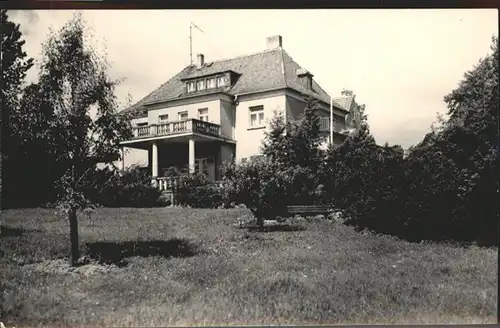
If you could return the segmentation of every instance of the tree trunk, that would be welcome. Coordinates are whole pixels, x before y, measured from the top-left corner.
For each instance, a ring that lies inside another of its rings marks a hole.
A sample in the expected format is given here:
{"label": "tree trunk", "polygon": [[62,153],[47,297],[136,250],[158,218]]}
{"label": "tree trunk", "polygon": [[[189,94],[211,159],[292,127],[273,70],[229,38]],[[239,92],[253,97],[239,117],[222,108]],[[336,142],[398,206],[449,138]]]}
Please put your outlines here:
{"label": "tree trunk", "polygon": [[79,258],[79,245],[78,228],[77,213],[76,209],[71,209],[69,212],[68,216],[70,227],[70,242],[71,252],[69,260],[69,264],[72,266],[76,266]]}
{"label": "tree trunk", "polygon": [[257,223],[260,231],[263,232],[264,230],[264,217],[260,216],[257,219]]}

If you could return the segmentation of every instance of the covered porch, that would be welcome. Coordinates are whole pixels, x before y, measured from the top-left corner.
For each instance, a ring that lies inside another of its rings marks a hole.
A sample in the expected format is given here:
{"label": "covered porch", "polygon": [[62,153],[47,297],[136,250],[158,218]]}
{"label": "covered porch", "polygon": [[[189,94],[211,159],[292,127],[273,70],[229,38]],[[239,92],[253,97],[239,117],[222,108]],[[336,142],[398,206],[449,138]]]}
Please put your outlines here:
{"label": "covered porch", "polygon": [[211,128],[206,134],[187,129],[183,131],[174,131],[169,129],[169,133],[162,130],[163,134],[153,133],[137,133],[139,131],[158,131],[158,125],[151,126],[135,128],[136,133],[135,137],[130,140],[121,143],[122,147],[140,149],[148,151],[148,170],[150,170],[153,180],[153,184],[157,185],[161,190],[170,191],[175,180],[170,177],[174,176],[173,171],[181,174],[190,173],[205,173],[209,181],[217,181],[221,179],[220,167],[223,162],[233,160],[235,152],[235,142],[218,136],[215,128]]}

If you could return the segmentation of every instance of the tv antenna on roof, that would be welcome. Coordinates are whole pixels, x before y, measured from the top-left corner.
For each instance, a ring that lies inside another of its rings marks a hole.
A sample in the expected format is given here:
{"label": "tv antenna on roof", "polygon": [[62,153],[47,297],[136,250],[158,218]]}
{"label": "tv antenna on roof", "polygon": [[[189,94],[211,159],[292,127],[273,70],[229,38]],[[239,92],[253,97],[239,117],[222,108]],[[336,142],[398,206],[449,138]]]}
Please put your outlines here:
{"label": "tv antenna on roof", "polygon": [[204,33],[204,31],[192,22],[190,24],[190,33],[189,37],[190,41],[190,64],[193,65],[192,50],[192,29],[193,27],[197,29],[203,33]]}

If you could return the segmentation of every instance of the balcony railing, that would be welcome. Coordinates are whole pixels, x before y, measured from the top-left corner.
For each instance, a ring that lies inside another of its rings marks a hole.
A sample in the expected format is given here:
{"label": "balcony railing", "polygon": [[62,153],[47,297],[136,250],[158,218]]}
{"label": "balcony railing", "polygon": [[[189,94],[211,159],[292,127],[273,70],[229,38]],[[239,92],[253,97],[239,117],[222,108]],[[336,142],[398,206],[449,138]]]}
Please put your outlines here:
{"label": "balcony railing", "polygon": [[[181,177],[177,176],[178,177],[156,177],[152,179],[152,184],[155,188],[156,187],[162,191],[171,192],[179,185]],[[222,181],[212,181],[211,183],[218,186],[222,187]]]}
{"label": "balcony railing", "polygon": [[183,120],[157,124],[152,124],[145,126],[134,127],[133,132],[134,138],[142,138],[160,136],[165,136],[186,133],[198,133],[211,136],[220,137],[221,135],[221,130],[220,125],[194,119]]}
{"label": "balcony railing", "polygon": [[[330,118],[328,117],[320,117],[320,131],[325,132],[329,132],[330,130]],[[333,131],[338,133],[342,133],[345,129],[346,131],[346,126],[344,122],[339,122],[334,120],[333,123]]]}

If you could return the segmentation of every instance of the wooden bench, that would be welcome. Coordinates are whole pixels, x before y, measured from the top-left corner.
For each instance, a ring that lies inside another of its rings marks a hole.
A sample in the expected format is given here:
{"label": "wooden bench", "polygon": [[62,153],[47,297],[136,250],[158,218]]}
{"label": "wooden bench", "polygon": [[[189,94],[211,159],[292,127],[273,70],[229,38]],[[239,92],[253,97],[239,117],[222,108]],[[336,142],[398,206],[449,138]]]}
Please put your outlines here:
{"label": "wooden bench", "polygon": [[309,216],[318,215],[324,215],[326,218],[331,212],[332,214],[333,210],[331,206],[325,205],[294,205],[292,206],[287,206],[287,208],[288,214],[295,215],[305,215]]}
{"label": "wooden bench", "polygon": [[[335,210],[331,206],[325,205],[293,205],[291,206],[287,206],[287,215],[299,215],[301,214],[307,216],[320,215],[324,215],[326,219],[326,217]],[[276,221],[280,224],[286,221],[287,217],[276,216]],[[251,224],[249,225],[244,225],[245,228],[258,228],[257,224]],[[241,223],[239,227],[244,227]]]}

